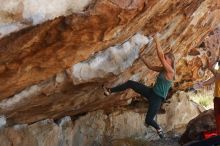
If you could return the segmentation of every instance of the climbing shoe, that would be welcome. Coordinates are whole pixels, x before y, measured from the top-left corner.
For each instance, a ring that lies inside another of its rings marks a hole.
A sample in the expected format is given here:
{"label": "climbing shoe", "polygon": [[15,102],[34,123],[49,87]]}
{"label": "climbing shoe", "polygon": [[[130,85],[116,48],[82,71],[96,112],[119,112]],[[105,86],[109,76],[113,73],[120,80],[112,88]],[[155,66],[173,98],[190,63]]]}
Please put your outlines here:
{"label": "climbing shoe", "polygon": [[109,96],[111,93],[110,88],[108,88],[103,85],[102,88],[103,86],[104,94],[105,96]]}
{"label": "climbing shoe", "polygon": [[157,133],[162,140],[164,137],[164,133],[162,129],[162,128],[158,129],[157,128]]}

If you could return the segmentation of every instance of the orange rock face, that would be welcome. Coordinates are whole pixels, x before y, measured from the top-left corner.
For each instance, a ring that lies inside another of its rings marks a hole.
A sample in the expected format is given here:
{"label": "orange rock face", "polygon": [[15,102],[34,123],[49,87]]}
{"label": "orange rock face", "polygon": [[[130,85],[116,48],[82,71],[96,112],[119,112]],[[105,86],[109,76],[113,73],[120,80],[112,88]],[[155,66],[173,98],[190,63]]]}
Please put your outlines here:
{"label": "orange rock face", "polygon": [[[74,116],[98,109],[109,109],[109,107],[125,105],[128,104],[128,100],[137,96],[131,91],[104,98],[101,84],[112,86],[131,78],[134,78],[147,84],[153,83],[155,74],[148,70],[138,58],[136,53],[136,58],[132,61],[130,66],[122,67],[118,73],[106,72],[101,70],[91,79],[84,78],[77,83],[74,83],[74,77],[70,77],[69,71],[71,67],[83,61],[91,65],[91,60],[98,54],[114,46],[120,51],[121,46],[132,45],[136,46],[132,42],[139,44],[138,41],[131,41],[129,45],[125,43],[138,32],[146,36],[150,40],[144,52],[152,64],[158,64],[159,60],[156,56],[155,46],[150,37],[157,32],[160,32],[161,45],[165,51],[172,50],[176,57],[177,63],[177,83],[176,87],[183,90],[183,82],[188,81],[187,86],[192,83],[192,80],[204,77],[200,73],[201,68],[205,64],[201,58],[206,58],[206,56],[191,60],[188,61],[187,55],[190,50],[197,47],[208,34],[217,27],[220,21],[220,2],[211,0],[200,0],[196,1],[192,0],[185,1],[181,0],[172,1],[168,0],[159,1],[153,0],[125,0],[121,1],[113,0],[100,0],[92,2],[83,13],[77,13],[67,16],[62,16],[35,26],[32,26],[11,34],[5,37],[0,40],[0,113],[6,115],[11,123],[30,123],[47,118],[59,118],[65,115],[70,115]],[[127,54],[128,58],[114,58],[108,57],[109,62],[113,62],[116,60],[131,60]],[[90,73],[82,70],[78,72],[80,77]],[[99,59],[93,67],[103,61]],[[142,45],[137,45],[138,50]],[[121,66],[117,62],[115,66]],[[182,58],[186,57],[185,62]]]}
{"label": "orange rock face", "polygon": [[190,86],[199,80],[203,80],[209,78],[212,74],[207,69],[209,60],[211,62],[214,60],[216,60],[220,49],[219,37],[220,35],[219,29],[216,29],[216,30],[212,32],[206,37],[204,39],[200,45],[198,45],[198,47],[190,49],[187,55],[187,56],[181,58],[178,63],[177,68],[177,74],[178,78],[176,81],[176,89],[178,90],[184,89]]}

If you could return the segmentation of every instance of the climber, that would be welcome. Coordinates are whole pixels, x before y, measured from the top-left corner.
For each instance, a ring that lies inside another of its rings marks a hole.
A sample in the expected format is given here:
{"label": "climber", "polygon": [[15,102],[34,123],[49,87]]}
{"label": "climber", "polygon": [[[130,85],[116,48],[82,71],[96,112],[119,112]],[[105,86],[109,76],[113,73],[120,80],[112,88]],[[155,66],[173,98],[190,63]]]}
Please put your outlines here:
{"label": "climber", "polygon": [[[213,76],[209,79],[205,81],[202,81],[194,85],[194,88],[197,89],[207,85],[209,85],[215,82],[214,97],[214,111],[216,122],[217,134],[220,135],[220,66],[219,55],[220,55],[219,53],[217,60],[212,62],[213,63],[208,62],[209,66],[208,64],[208,68],[213,74]],[[214,69],[213,66],[217,63],[218,65],[218,69]]]}
{"label": "climber", "polygon": [[141,54],[141,59],[146,66],[150,69],[154,71],[159,72],[159,74],[157,77],[155,85],[153,87],[149,87],[137,82],[130,80],[122,84],[112,88],[108,88],[103,86],[105,95],[109,95],[114,92],[124,91],[125,90],[130,88],[134,90],[136,92],[140,94],[149,101],[149,107],[145,120],[145,125],[149,125],[155,128],[160,138],[164,138],[164,133],[162,129],[157,123],[154,119],[154,118],[159,110],[162,102],[165,100],[169,90],[172,84],[172,82],[175,76],[175,62],[174,64],[175,59],[174,55],[170,52],[164,54],[160,45],[160,43],[157,35],[153,37],[156,43],[156,46],[157,54],[162,65],[163,66],[152,66],[146,62],[146,61]]}

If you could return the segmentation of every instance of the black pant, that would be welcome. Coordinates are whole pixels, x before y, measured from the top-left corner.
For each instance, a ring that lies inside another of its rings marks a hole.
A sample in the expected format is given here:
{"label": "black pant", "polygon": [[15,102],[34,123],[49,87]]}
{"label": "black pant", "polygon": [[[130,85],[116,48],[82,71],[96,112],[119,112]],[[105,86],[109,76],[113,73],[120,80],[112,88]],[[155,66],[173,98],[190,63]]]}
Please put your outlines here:
{"label": "black pant", "polygon": [[146,86],[137,82],[130,80],[128,80],[128,81],[122,84],[117,86],[110,89],[111,92],[117,92],[125,90],[129,88],[133,89],[136,92],[140,94],[146,98],[148,99],[149,103],[149,108],[145,119],[145,123],[149,125],[150,125],[156,129],[160,129],[159,125],[158,125],[154,119],[156,115],[160,108],[161,104],[164,98],[157,95],[156,95],[152,89],[152,88]]}

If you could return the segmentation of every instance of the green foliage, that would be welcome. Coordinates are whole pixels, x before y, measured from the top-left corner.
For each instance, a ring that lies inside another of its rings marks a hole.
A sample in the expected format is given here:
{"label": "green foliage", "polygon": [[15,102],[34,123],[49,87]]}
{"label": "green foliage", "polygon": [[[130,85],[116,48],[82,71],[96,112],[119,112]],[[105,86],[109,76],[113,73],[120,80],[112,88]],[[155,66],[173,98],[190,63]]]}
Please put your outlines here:
{"label": "green foliage", "polygon": [[213,91],[214,93],[213,89],[209,89],[206,88],[199,90],[198,89],[197,93],[189,93],[190,99],[199,104],[203,106],[207,109],[213,108],[213,97],[214,99],[213,95]]}

